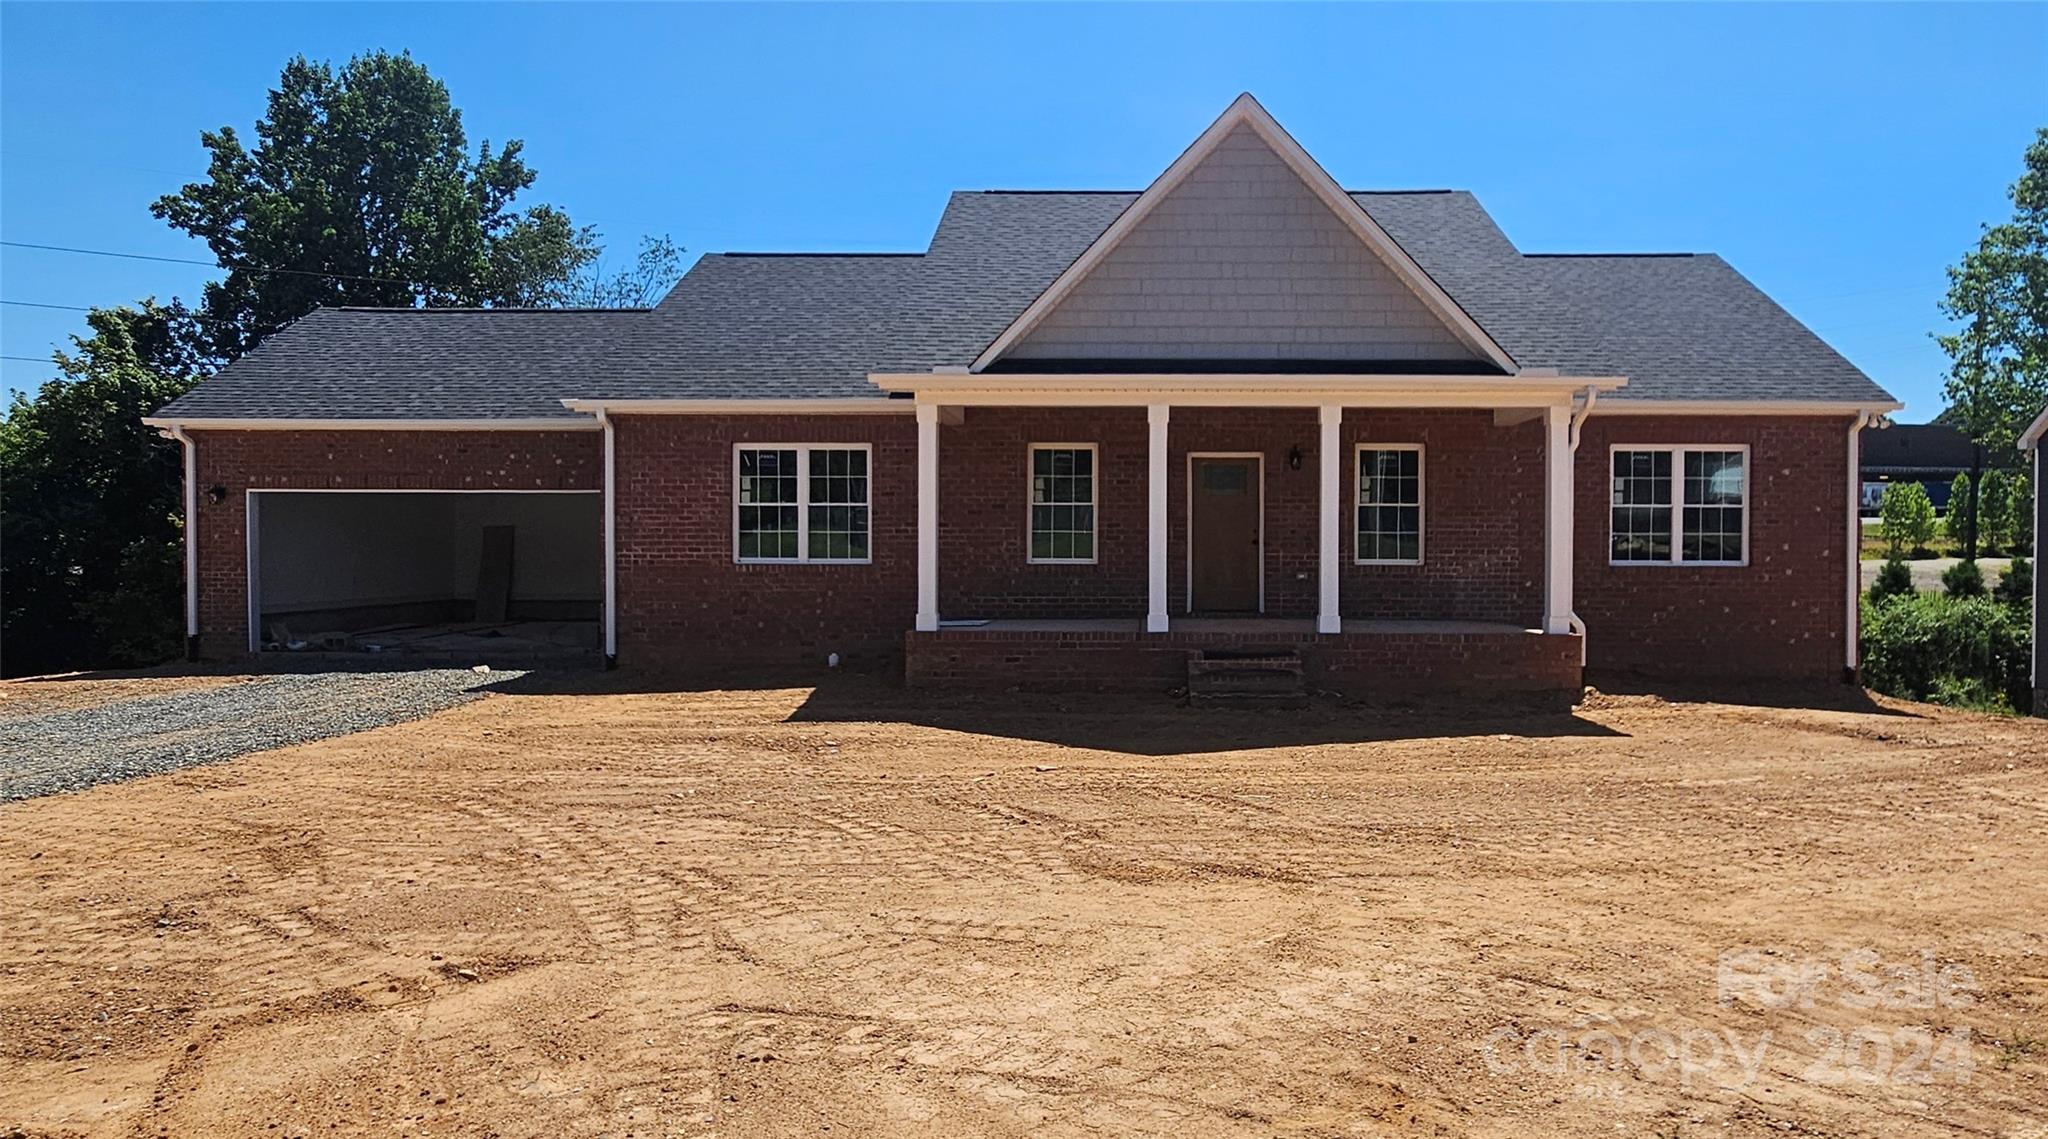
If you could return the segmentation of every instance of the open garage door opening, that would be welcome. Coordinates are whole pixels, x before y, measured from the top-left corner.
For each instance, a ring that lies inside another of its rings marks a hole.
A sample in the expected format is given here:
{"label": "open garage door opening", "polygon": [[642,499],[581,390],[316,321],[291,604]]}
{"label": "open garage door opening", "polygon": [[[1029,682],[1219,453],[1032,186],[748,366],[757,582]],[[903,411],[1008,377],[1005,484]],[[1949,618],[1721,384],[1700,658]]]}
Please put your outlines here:
{"label": "open garage door opening", "polygon": [[563,664],[601,662],[603,531],[601,495],[595,492],[256,491],[250,493],[250,600],[254,648],[280,652],[344,652],[399,656],[458,663]]}

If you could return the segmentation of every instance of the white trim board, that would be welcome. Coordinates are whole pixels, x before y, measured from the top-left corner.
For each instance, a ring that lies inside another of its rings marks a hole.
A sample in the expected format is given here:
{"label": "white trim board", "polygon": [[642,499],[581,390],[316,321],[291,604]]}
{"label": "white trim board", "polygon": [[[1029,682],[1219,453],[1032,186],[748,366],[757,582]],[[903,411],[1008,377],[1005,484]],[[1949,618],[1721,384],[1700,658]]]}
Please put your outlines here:
{"label": "white trim board", "polygon": [[599,425],[594,418],[546,417],[490,419],[369,419],[145,417],[142,421],[145,426],[193,431],[327,431],[335,430],[422,431],[555,431],[578,432],[599,430]]}
{"label": "white trim board", "polygon": [[565,408],[580,412],[602,412],[616,416],[641,414],[690,415],[905,415],[914,413],[915,403],[909,400],[866,397],[812,399],[594,399],[566,398],[560,401]]}
{"label": "white trim board", "polygon": [[1031,331],[1145,219],[1239,126],[1248,127],[1391,269],[1413,294],[1466,345],[1507,373],[1519,370],[1515,361],[1248,93],[1243,93],[1004,330],[979,355],[969,369],[979,374]]}
{"label": "white trim board", "polygon": [[1865,412],[1875,415],[1900,410],[1906,405],[1897,401],[1877,402],[1792,401],[1768,400],[1684,401],[1617,398],[1597,403],[1587,414],[1602,418],[1635,415],[1695,415],[1830,416],[1852,417]]}

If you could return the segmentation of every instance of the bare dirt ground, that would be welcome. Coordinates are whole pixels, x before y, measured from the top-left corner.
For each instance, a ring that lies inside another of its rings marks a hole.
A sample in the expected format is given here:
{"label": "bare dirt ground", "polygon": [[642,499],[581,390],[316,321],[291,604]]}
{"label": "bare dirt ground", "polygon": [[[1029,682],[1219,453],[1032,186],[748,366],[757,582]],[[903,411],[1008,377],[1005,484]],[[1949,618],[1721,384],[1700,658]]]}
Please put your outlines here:
{"label": "bare dirt ground", "polygon": [[1574,713],[1318,707],[1299,713],[1189,711],[1155,701],[1010,697],[924,702],[880,685],[701,693],[548,693],[531,679],[432,718],[170,775],[0,806],[0,1134],[120,1136],[487,1135],[1216,1135],[2043,1136],[2048,1120],[2048,726],[1887,702],[1839,712],[1597,696]]}

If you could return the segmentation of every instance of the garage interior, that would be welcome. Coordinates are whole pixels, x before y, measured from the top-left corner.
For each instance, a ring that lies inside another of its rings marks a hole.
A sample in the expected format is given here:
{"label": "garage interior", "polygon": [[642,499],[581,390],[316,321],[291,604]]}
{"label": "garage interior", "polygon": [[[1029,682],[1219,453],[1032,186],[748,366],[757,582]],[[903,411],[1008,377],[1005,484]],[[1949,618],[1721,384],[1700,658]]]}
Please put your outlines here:
{"label": "garage interior", "polygon": [[465,663],[559,664],[601,661],[603,531],[600,494],[592,492],[262,492],[251,493],[252,533],[250,588],[258,647],[264,651],[393,655]]}

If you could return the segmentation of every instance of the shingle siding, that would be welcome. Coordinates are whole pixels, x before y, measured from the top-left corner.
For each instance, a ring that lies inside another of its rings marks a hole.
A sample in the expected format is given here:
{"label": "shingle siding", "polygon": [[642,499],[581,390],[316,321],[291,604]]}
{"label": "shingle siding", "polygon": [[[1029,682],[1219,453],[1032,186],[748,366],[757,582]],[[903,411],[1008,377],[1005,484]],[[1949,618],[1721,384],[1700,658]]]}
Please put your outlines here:
{"label": "shingle siding", "polygon": [[1117,244],[1007,356],[1019,359],[1466,360],[1474,355],[1365,243],[1251,129],[1236,129]]}

